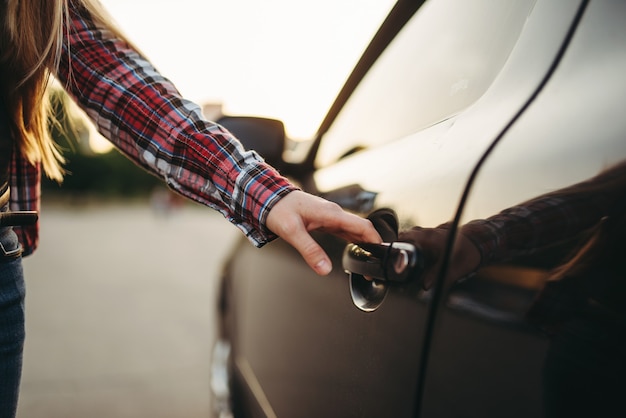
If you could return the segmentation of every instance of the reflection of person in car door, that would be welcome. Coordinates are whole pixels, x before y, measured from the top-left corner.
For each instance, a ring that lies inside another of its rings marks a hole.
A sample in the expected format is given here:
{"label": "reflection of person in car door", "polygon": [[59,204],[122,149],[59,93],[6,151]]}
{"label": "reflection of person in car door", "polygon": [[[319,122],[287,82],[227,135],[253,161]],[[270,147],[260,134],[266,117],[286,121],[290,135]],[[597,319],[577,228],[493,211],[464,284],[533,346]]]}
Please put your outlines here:
{"label": "reflection of person in car door", "polygon": [[[623,252],[626,247],[626,163],[623,162],[587,181],[539,197],[505,210],[487,219],[472,221],[461,227],[447,276],[452,281],[470,275],[481,266],[529,255],[553,244],[572,240],[579,244],[568,259],[557,261],[544,288],[528,313],[529,320],[551,334],[551,344],[544,367],[544,395],[546,414],[550,417],[595,416],[626,416],[626,409],[620,397],[626,392],[626,265]],[[447,224],[436,228],[415,228],[400,233],[400,240],[420,245],[431,265],[425,273],[427,286],[431,285],[441,258],[447,234]]]}
{"label": "reflection of person in car door", "polygon": [[138,165],[163,179],[177,193],[219,211],[242,230],[253,244],[260,246],[279,236],[297,249],[317,274],[329,274],[331,267],[330,258],[308,232],[320,229],[355,241],[380,241],[379,236],[369,221],[343,211],[338,205],[299,190],[267,164],[253,151],[245,150],[229,131],[203,117],[200,107],[182,98],[173,84],[163,77],[125,38],[110,22],[97,0],[54,0],[38,1],[0,0],[0,375],[0,417],[11,417],[15,414],[21,369],[22,350],[24,338],[24,289],[21,257],[34,251],[38,240],[37,213],[39,208],[41,167],[50,178],[60,181],[63,175],[61,155],[48,133],[46,91],[51,75],[55,75],[68,92],[97,124],[101,133]]}

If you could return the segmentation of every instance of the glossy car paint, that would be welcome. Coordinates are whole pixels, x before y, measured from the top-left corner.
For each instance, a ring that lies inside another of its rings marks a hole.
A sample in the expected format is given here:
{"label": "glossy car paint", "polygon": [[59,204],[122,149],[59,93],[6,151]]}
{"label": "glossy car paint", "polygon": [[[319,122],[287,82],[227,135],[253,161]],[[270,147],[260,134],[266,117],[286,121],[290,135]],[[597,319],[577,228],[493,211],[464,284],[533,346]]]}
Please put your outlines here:
{"label": "glossy car paint", "polygon": [[[626,8],[622,1],[563,1],[479,2],[480,7],[469,8],[460,16],[467,21],[502,6],[500,16],[513,16],[509,35],[510,51],[488,76],[474,67],[484,61],[464,57],[446,86],[417,97],[401,76],[389,81],[388,89],[359,87],[321,136],[315,171],[297,177],[302,186],[363,215],[378,207],[394,208],[402,226],[436,226],[454,218],[472,170],[496,138],[498,143],[479,170],[461,215],[462,222],[489,216],[522,201],[588,178],[626,157],[626,119],[622,115],[626,102],[626,29],[622,23]],[[316,277],[289,246],[278,240],[257,251],[244,241],[234,250],[224,272],[221,337],[231,345],[230,368],[236,413],[241,416],[327,417],[533,417],[542,415],[541,373],[549,340],[523,318],[556,256],[549,254],[542,259],[486,268],[470,279],[433,291],[423,291],[418,283],[388,287],[384,301],[374,312],[362,312],[351,301],[348,277],[341,269],[340,258],[346,243],[319,233],[316,237],[333,258],[334,272],[328,277]],[[441,33],[432,32],[431,44],[447,34],[445,23],[459,25],[455,2],[432,1],[418,9],[415,19],[436,9],[450,14],[450,22],[441,23]],[[427,63],[408,61],[406,66],[425,66],[415,73],[429,74],[428,64],[439,58],[434,54]],[[421,112],[438,99],[451,112]],[[376,64],[361,84],[367,86],[378,70]],[[414,26],[413,36],[424,32]]]}

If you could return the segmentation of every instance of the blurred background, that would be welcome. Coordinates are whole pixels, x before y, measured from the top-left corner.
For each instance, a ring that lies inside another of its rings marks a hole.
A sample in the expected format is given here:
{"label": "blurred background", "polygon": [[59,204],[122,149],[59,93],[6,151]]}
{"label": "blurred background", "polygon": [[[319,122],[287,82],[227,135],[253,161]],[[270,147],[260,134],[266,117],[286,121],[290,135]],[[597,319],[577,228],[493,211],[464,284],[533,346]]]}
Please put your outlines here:
{"label": "blurred background", "polygon": [[[71,120],[75,129],[54,129],[55,140],[63,147],[69,173],[62,186],[43,180],[40,247],[34,255],[25,259],[27,332],[19,417],[205,417],[210,415],[209,384],[210,352],[214,336],[213,315],[216,281],[222,260],[240,233],[215,212],[183,200],[168,191],[159,180],[136,167],[106,142],[58,86],[53,92],[53,101],[59,120]],[[389,0],[319,0],[307,3],[284,0],[130,0],[101,0],[119,26],[167,78],[173,80],[183,95],[201,105],[208,119],[216,119],[223,114],[241,114],[272,117],[284,120],[289,138],[303,141],[311,137],[351,69],[393,3]]]}

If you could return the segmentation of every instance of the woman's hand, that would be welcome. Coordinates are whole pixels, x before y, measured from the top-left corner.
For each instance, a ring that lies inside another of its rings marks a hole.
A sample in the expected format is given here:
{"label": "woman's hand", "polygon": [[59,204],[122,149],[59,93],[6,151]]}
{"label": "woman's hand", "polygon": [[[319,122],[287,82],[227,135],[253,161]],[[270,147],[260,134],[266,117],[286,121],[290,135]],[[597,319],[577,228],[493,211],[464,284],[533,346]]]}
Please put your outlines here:
{"label": "woman's hand", "polygon": [[303,257],[309,266],[319,275],[328,275],[332,269],[330,258],[308,232],[316,230],[327,232],[352,242],[366,242],[381,243],[381,238],[369,220],[360,217],[344,211],[337,204],[301,191],[293,191],[281,199],[270,211],[266,220],[266,226],[274,233],[293,246]]}
{"label": "woman's hand", "polygon": [[[425,263],[424,270],[422,276],[422,284],[425,289],[429,289],[433,284],[437,278],[441,269],[447,240],[450,232],[447,228],[425,228],[416,227],[399,233],[399,241],[409,242],[413,244],[423,252]],[[473,243],[460,232],[456,238],[451,260],[448,266],[446,277],[446,282],[454,282],[472,273],[479,267],[481,259],[480,253]]]}

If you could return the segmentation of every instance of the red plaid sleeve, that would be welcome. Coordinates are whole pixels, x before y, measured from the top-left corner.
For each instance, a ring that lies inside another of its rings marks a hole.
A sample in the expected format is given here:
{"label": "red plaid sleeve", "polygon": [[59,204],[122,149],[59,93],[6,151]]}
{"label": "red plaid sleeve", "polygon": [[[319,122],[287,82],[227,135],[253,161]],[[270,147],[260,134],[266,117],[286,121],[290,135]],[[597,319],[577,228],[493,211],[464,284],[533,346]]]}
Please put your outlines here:
{"label": "red plaid sleeve", "polygon": [[461,232],[474,243],[481,253],[483,265],[490,262],[505,261],[518,256],[529,255],[547,246],[569,240],[598,224],[602,218],[608,216],[624,195],[623,182],[626,165],[622,165],[612,170],[602,173],[591,179],[557,191],[544,195],[507,209],[487,219],[472,221],[462,227]]}
{"label": "red plaid sleeve", "polygon": [[[10,196],[10,206],[11,210],[30,210],[39,211],[40,207],[40,189],[41,173],[39,165],[32,165],[16,150],[12,154],[10,185],[11,189]],[[38,243],[39,222],[34,225],[12,227],[17,234],[24,251],[22,255],[26,256],[32,254],[37,247]]]}
{"label": "red plaid sleeve", "polygon": [[68,36],[57,77],[64,83],[69,93],[94,121],[100,132],[122,152],[141,167],[160,177],[174,190],[191,199],[220,211],[224,216],[239,227],[255,245],[259,246],[275,237],[263,226],[270,208],[285,194],[296,188],[268,165],[254,152],[244,150],[236,139],[224,128],[203,118],[200,107],[182,98],[172,83],[158,73],[152,65],[125,42],[114,36],[112,32],[95,24],[85,12],[73,10]]}

